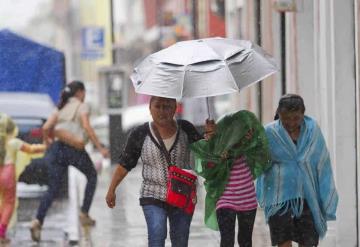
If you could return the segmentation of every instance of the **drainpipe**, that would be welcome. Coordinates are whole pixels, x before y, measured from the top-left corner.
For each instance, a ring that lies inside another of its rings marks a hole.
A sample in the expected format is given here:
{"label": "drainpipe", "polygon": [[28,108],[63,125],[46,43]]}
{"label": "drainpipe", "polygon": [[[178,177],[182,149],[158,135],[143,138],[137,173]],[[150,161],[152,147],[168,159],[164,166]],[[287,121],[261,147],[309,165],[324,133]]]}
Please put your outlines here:
{"label": "drainpipe", "polygon": [[[261,0],[257,0],[255,4],[255,16],[256,24],[255,22],[256,38],[256,42],[260,47],[262,44],[262,40],[261,23],[262,19],[261,18]],[[262,99],[263,95],[262,90],[262,81],[259,81],[257,87],[258,96],[257,94],[258,104],[258,116],[261,123],[263,119],[262,108]]]}
{"label": "drainpipe", "polygon": [[281,54],[281,93],[282,95],[286,93],[287,89],[286,88],[286,23],[285,14],[286,13],[282,12],[280,14],[280,32],[281,38],[280,36]]}
{"label": "drainpipe", "polygon": [[359,179],[359,171],[358,167],[360,159],[360,150],[359,152],[360,143],[360,98],[359,100],[360,94],[360,48],[360,39],[359,34],[360,30],[359,23],[360,18],[359,7],[360,0],[354,0],[355,32],[355,54],[356,58],[355,65],[355,81],[356,85],[355,86],[356,90],[355,95],[355,112],[356,124],[355,122],[356,143],[355,150],[357,150],[356,157],[356,165],[355,167],[357,176],[356,177],[356,214],[357,220],[356,224],[357,230],[357,241],[358,247],[360,243],[359,236],[360,231],[359,226],[360,221],[359,210],[359,186],[360,188]]}

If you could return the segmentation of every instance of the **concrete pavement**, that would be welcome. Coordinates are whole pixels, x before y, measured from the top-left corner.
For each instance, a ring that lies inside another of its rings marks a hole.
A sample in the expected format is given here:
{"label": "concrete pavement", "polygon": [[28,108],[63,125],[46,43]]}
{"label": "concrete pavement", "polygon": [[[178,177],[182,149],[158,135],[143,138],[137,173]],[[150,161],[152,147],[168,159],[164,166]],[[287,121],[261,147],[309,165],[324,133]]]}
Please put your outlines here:
{"label": "concrete pavement", "polygon": [[79,209],[77,200],[78,194],[76,187],[75,174],[76,176],[75,168],[70,168],[68,181],[69,191],[68,196],[61,195],[60,197],[54,201],[46,216],[42,230],[41,239],[39,243],[32,241],[29,230],[31,221],[34,217],[40,202],[40,198],[46,189],[42,188],[30,188],[33,186],[17,186],[22,188],[18,192],[19,199],[18,202],[18,207],[15,213],[16,215],[16,224],[10,230],[9,228],[8,236],[11,240],[10,244],[4,246],[19,247],[37,246],[40,247],[57,247],[78,246],[80,238],[79,231],[79,226],[78,213]]}
{"label": "concrete pavement", "polygon": [[42,236],[42,240],[38,243],[32,241],[29,230],[30,226],[30,222],[34,215],[39,204],[39,199],[37,198],[19,199],[19,205],[16,225],[9,230],[8,236],[11,240],[10,244],[5,246],[18,247],[30,247],[34,246],[45,247],[60,247],[69,246],[68,235],[67,231],[68,225],[67,215],[68,215],[70,209],[68,205],[68,199],[56,200],[49,211],[43,226]]}
{"label": "concrete pavement", "polygon": [[[105,202],[105,197],[108,186],[110,182],[112,171],[111,167],[104,168],[99,175],[98,181],[98,185],[90,214],[97,221],[95,227],[80,227],[78,219],[78,214],[86,182],[85,178],[80,172],[73,168],[69,170],[69,198],[55,201],[49,212],[44,225],[42,235],[42,240],[38,245],[31,240],[29,232],[30,221],[35,213],[39,201],[38,199],[28,200],[20,200],[18,214],[18,222],[15,228],[10,231],[9,236],[12,241],[9,246],[70,246],[93,247],[143,247],[147,246],[147,233],[145,220],[138,200],[141,181],[141,164],[129,173],[117,190],[117,206],[113,209],[109,209]],[[203,221],[205,192],[203,186],[199,186],[198,203],[193,219],[190,231],[189,247],[196,247],[200,246],[213,247],[219,246],[219,233],[205,227]],[[253,247],[267,247],[271,246],[269,235],[268,227],[264,222],[263,212],[259,208],[257,215],[254,228],[253,239]],[[325,247],[329,247],[336,246],[334,228],[330,223],[330,229],[326,239],[321,242],[320,246]],[[166,242],[166,247],[171,247],[169,236]]]}
{"label": "concrete pavement", "polygon": [[[147,247],[147,233],[145,220],[138,200],[141,181],[141,164],[140,164],[129,173],[118,188],[117,193],[117,206],[113,209],[109,209],[105,202],[105,197],[112,173],[112,169],[108,168],[104,169],[99,176],[98,185],[90,215],[96,219],[97,223],[95,227],[90,229],[82,229],[82,246],[91,247]],[[196,247],[200,246],[213,247],[218,247],[220,238],[218,232],[206,228],[203,222],[205,190],[202,184],[199,189],[198,202],[193,218],[190,231],[189,247]],[[263,211],[258,208],[253,235],[253,247],[267,247],[271,246],[268,226],[265,224]],[[320,242],[320,247],[336,247],[335,230],[334,223],[330,223],[328,233],[325,239]],[[169,235],[166,241],[166,247],[171,247]],[[82,195],[83,188],[79,189]],[[85,179],[83,178],[83,183],[79,183],[84,185]]]}
{"label": "concrete pavement", "polygon": [[[105,197],[111,176],[111,169],[104,169],[99,177],[97,190],[95,196],[93,205],[91,209],[90,213],[97,221],[95,228],[83,230],[84,235],[82,239],[86,239],[87,246],[106,247],[123,247],[127,246],[138,247],[142,247],[147,246],[147,233],[145,220],[138,200],[141,181],[141,165],[138,165],[135,169],[130,172],[118,188],[117,193],[117,206],[113,209],[109,209],[105,202]],[[204,208],[204,189],[201,185],[198,197],[198,204],[193,219],[190,231],[189,247],[205,246],[210,247],[215,247],[219,246],[219,233],[205,227],[203,222]],[[255,247],[266,247],[271,246],[269,240],[267,227],[263,222],[262,212],[258,210],[254,231],[253,239]],[[171,246],[169,236],[166,242],[166,247]]]}

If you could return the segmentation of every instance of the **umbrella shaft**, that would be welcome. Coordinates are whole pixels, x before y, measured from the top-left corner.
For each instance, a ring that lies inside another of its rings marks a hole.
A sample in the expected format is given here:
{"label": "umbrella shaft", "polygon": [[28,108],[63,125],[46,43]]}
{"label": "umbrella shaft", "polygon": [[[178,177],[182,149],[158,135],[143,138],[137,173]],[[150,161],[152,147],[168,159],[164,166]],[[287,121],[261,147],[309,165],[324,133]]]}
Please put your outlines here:
{"label": "umbrella shaft", "polygon": [[208,115],[208,119],[211,120],[212,120],[212,116],[210,114],[210,110],[209,97],[206,97],[206,104]]}

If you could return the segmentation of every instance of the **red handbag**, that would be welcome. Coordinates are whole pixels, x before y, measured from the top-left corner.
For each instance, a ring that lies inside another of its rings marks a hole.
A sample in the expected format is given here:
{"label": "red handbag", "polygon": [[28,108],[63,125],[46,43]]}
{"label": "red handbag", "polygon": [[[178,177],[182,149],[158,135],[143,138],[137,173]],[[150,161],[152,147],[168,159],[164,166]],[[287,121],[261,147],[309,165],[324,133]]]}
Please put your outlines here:
{"label": "red handbag", "polygon": [[181,208],[187,213],[192,215],[194,211],[197,200],[196,193],[196,185],[197,177],[194,175],[176,166],[173,165],[168,167],[167,195],[167,203],[173,206]]}
{"label": "red handbag", "polygon": [[174,165],[171,164],[171,158],[169,153],[166,149],[165,145],[155,125],[152,125],[155,134],[160,144],[161,150],[164,154],[168,163],[167,192],[167,196],[166,201],[169,205],[183,209],[185,213],[192,215],[194,211],[197,200],[196,193],[196,185],[197,177],[191,173]]}

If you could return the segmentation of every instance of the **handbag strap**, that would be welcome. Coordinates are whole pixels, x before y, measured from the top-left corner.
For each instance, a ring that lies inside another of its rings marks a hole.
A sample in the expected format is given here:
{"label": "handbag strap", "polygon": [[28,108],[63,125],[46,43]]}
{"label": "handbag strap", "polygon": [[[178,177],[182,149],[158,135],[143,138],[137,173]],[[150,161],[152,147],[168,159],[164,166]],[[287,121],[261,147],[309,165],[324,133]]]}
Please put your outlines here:
{"label": "handbag strap", "polygon": [[171,160],[170,154],[169,153],[165,146],[165,145],[156,126],[154,125],[156,124],[151,123],[151,126],[153,130],[156,137],[157,138],[160,145],[160,149],[163,153],[165,156],[166,160],[168,164],[168,166],[170,166],[172,165]]}
{"label": "handbag strap", "polygon": [[77,113],[82,103],[80,102],[76,107],[75,111],[72,118],[69,120],[73,122],[73,120],[74,122],[77,115]]}

